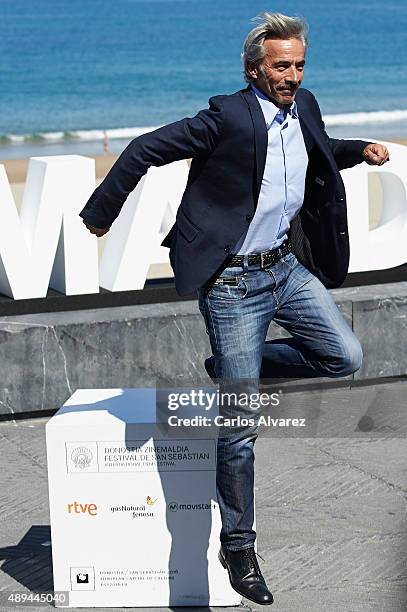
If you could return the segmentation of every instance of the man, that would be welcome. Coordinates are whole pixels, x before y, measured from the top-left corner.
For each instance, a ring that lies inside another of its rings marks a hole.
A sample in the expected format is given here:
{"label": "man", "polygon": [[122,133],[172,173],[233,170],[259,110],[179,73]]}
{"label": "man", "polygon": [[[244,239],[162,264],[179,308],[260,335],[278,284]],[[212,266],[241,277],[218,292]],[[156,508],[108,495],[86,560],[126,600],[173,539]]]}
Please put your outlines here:
{"label": "man", "polygon": [[[187,183],[175,223],[162,244],[169,247],[177,291],[182,295],[196,290],[214,355],[204,365],[213,379],[238,381],[245,378],[258,385],[259,376],[288,377],[346,376],[361,367],[362,347],[341,315],[326,287],[340,287],[348,271],[349,253],[345,191],[339,170],[364,162],[380,165],[390,159],[385,146],[357,140],[335,140],[327,136],[318,104],[310,91],[300,88],[304,72],[307,37],[306,24],[300,19],[266,12],[245,40],[243,56],[245,77],[248,87],[231,95],[211,97],[210,108],[132,140],[80,214],[89,230],[99,237],[108,231],[127,197],[150,166],[160,166],[180,159],[193,158]],[[245,597],[259,604],[271,604],[274,600],[262,576],[254,551],[253,448],[257,433],[248,430],[242,434],[218,439],[217,488],[222,521],[220,561],[228,571],[232,586]],[[264,343],[271,319],[290,331],[292,338]]]}

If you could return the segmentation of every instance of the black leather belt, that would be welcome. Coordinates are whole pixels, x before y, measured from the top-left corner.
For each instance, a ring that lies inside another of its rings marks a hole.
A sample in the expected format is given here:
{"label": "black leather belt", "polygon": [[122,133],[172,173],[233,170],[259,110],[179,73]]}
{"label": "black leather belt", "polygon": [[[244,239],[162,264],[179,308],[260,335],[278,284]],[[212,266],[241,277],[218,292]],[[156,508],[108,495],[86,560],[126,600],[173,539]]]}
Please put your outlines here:
{"label": "black leather belt", "polygon": [[[261,269],[268,267],[277,263],[281,258],[290,253],[292,249],[290,241],[287,241],[279,247],[275,249],[254,254],[249,254],[248,259],[248,265],[256,265],[260,263]],[[243,267],[244,255],[234,255],[227,263],[227,267]]]}

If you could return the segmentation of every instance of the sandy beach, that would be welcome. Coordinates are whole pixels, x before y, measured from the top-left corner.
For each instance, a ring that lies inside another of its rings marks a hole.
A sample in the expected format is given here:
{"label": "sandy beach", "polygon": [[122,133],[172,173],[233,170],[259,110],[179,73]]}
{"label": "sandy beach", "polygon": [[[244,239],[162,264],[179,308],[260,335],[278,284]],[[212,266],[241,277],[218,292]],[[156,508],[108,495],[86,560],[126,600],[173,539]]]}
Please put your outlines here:
{"label": "sandy beach", "polygon": [[[29,159],[7,159],[5,160],[0,160],[0,164],[4,164],[9,180],[11,184],[17,183],[21,183],[25,182]],[[107,173],[117,158],[119,157],[113,154],[105,154],[107,155],[94,156],[90,155],[86,157],[92,157],[96,162],[96,174],[97,178],[103,178]]]}
{"label": "sandy beach", "polygon": [[[11,184],[20,183],[24,183],[26,176],[28,164],[28,159],[11,159],[1,160],[0,158],[0,164],[4,164],[9,180]],[[95,159],[96,163],[96,177],[101,180],[107,173],[118,157],[118,155],[112,154],[96,155],[90,155],[86,156]],[[393,142],[407,146],[407,139],[398,139],[381,139],[389,142]]]}

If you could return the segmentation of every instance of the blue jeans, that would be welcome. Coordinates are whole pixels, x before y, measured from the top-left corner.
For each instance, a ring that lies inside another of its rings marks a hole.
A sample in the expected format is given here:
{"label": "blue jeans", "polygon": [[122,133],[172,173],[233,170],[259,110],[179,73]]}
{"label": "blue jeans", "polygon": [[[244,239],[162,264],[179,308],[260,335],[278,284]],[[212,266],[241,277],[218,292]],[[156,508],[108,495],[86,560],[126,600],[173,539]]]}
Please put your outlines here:
{"label": "blue jeans", "polygon": [[[212,349],[215,374],[219,380],[249,381],[246,390],[258,390],[259,378],[297,378],[326,376],[334,378],[348,375],[361,368],[362,350],[358,340],[342,316],[330,294],[320,281],[299,262],[293,253],[289,253],[276,264],[263,270],[258,266],[248,265],[246,255],[243,267],[226,268],[218,278],[234,278],[236,284],[215,284],[198,289],[199,308],[204,318]],[[254,518],[254,444],[257,437],[257,428],[248,428],[234,436],[219,437],[217,447],[217,491],[222,521],[221,542],[225,549],[236,550],[253,547],[256,536],[253,526]],[[265,342],[269,324],[273,320],[288,331],[292,337]]]}

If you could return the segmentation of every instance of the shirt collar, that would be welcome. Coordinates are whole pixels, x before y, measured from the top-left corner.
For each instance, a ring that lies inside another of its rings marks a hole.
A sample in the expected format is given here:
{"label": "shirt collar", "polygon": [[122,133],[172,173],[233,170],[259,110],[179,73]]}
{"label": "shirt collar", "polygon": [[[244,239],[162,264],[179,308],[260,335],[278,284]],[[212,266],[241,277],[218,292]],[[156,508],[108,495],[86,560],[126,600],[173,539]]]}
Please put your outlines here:
{"label": "shirt collar", "polygon": [[[259,102],[264,114],[266,122],[268,126],[272,124],[276,116],[281,109],[276,105],[262,92],[258,89],[251,83],[251,88],[252,88]],[[298,119],[298,111],[295,99],[287,109],[287,112],[293,117]]]}

